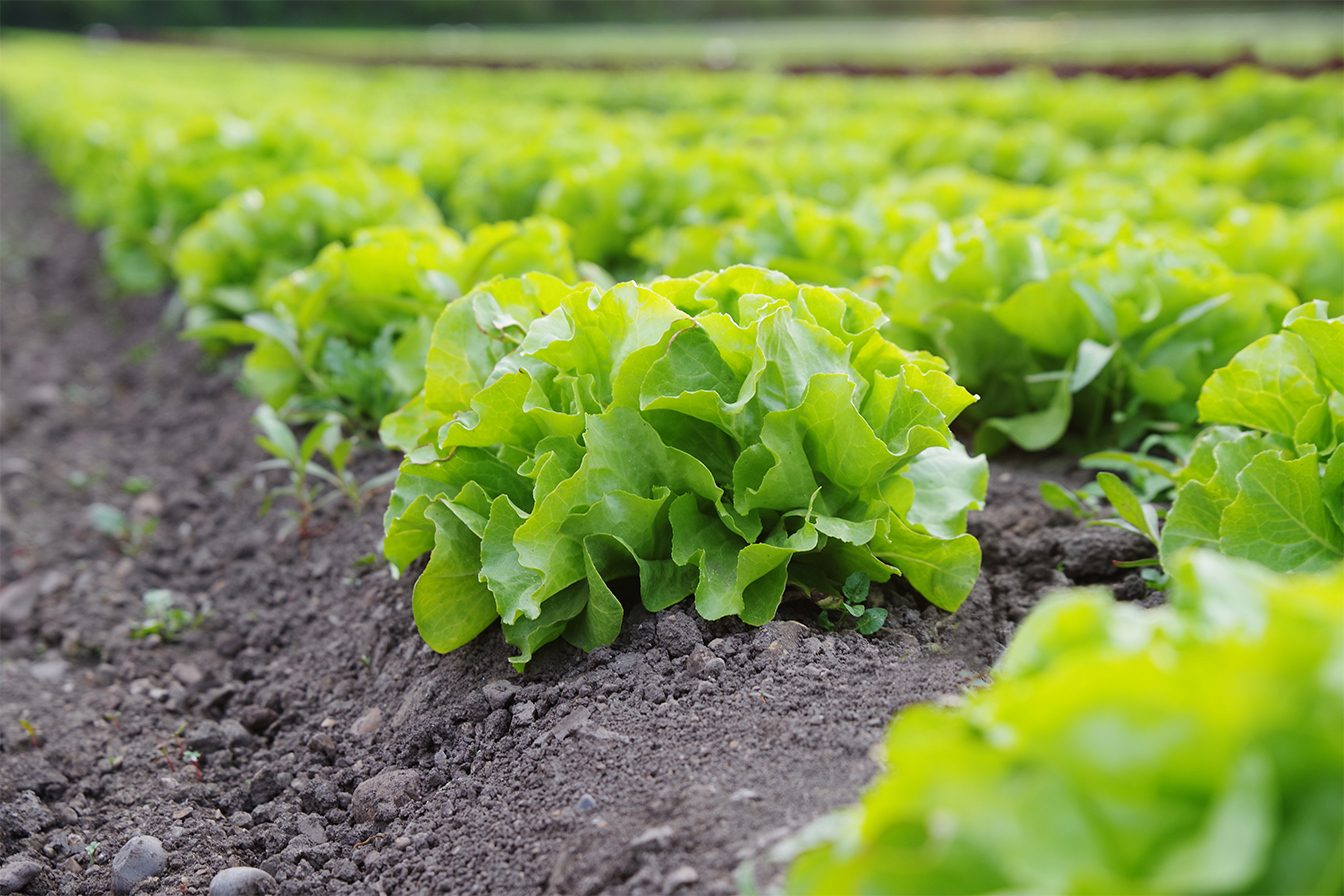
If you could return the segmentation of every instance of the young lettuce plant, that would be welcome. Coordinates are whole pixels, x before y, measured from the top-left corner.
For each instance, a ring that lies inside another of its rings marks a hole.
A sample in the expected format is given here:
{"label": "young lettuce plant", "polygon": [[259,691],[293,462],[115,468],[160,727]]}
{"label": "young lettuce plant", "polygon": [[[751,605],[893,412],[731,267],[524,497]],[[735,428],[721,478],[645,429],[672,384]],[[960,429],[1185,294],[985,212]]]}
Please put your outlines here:
{"label": "young lettuce plant", "polygon": [[979,574],[980,546],[965,530],[966,510],[980,506],[988,483],[985,459],[968,457],[947,426],[975,398],[950,379],[940,358],[901,349],[880,335],[881,309],[849,291],[797,285],[777,272],[741,266],[687,278],[574,289],[543,275],[496,281],[449,305],[437,322],[428,355],[425,392],[383,423],[384,442],[408,451],[386,517],[385,557],[398,569],[431,552],[414,592],[414,617],[427,644],[442,652],[462,646],[499,618],[520,670],[540,646],[561,637],[586,650],[614,641],[624,612],[609,583],[636,576],[644,606],[657,611],[694,594],[696,611],[707,620],[734,615],[755,626],[772,619],[787,584],[837,595],[855,571],[881,583],[899,573],[932,602],[951,611],[962,602]]}
{"label": "young lettuce plant", "polygon": [[235,320],[263,309],[263,297],[269,284],[312,262],[320,250],[333,241],[349,239],[358,230],[376,225],[440,226],[442,218],[415,176],[396,168],[373,168],[362,162],[352,161],[335,168],[302,172],[234,194],[186,229],[174,249],[173,268],[188,330],[219,320]]}
{"label": "young lettuce plant", "polygon": [[1344,452],[1338,449],[1344,438],[1344,318],[1330,318],[1325,301],[1302,304],[1287,315],[1282,332],[1255,341],[1209,378],[1199,397],[1200,420],[1215,425],[1200,435],[1185,466],[1176,475],[1177,493],[1159,541],[1164,563],[1180,548],[1193,545],[1215,548],[1228,555],[1250,559],[1279,572],[1302,572],[1324,569],[1344,558]]}
{"label": "young lettuce plant", "polygon": [[479,225],[464,239],[450,228],[383,226],[358,231],[348,245],[336,241],[324,248],[313,263],[273,283],[262,296],[262,309],[246,314],[241,321],[222,320],[189,330],[185,338],[253,345],[242,367],[245,387],[289,418],[315,419],[335,410],[357,429],[373,430],[386,414],[402,406],[423,387],[425,360],[433,324],[445,305],[479,281],[538,269],[572,282],[576,279],[567,226],[551,218]]}
{"label": "young lettuce plant", "polygon": [[853,893],[1337,893],[1344,884],[1344,818],[1338,797],[1344,786],[1344,703],[1339,658],[1344,655],[1344,565],[1316,574],[1285,576],[1207,551],[1185,549],[1170,561],[1174,581],[1169,605],[1149,611],[1116,602],[1101,589],[1078,589],[1046,598],[1025,621],[996,669],[993,683],[950,708],[928,705],[905,710],[893,725],[885,746],[889,766],[855,807],[821,820],[774,856],[792,862],[785,889],[792,894]]}

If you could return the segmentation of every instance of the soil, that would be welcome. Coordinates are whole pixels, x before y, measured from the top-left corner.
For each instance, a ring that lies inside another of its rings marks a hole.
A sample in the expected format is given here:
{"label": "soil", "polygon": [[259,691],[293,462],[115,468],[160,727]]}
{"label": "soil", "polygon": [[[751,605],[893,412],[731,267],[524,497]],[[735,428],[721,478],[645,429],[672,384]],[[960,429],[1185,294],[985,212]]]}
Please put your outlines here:
{"label": "soil", "polygon": [[[1139,577],[1110,563],[1151,554],[1144,540],[1112,528],[1087,528],[1038,500],[1042,477],[1079,484],[1087,478],[1068,457],[993,462],[988,509],[970,516],[986,558],[980,580],[959,613],[947,614],[896,585],[879,593],[891,616],[876,637],[822,631],[806,601],[785,604],[778,619],[762,628],[696,619],[686,604],[653,615],[631,605],[621,639],[588,655],[560,642],[543,650],[524,675],[514,673],[498,626],[454,654],[435,655],[417,637],[409,607],[413,575],[397,580],[370,558],[380,535],[380,496],[361,515],[336,505],[313,522],[321,536],[277,542],[282,515],[258,516],[266,484],[252,469],[262,458],[249,418],[255,404],[234,387],[235,361],[212,361],[162,327],[164,295],[107,301],[94,237],[72,223],[57,189],[31,159],[8,147],[0,158],[0,391],[0,587],[0,863],[31,858],[42,867],[20,893],[107,894],[113,856],[136,833],[160,838],[167,867],[135,892],[203,895],[216,871],[236,864],[264,868],[286,893],[731,893],[737,869],[818,816],[854,801],[877,770],[874,750],[893,714],[915,701],[950,700],[982,679],[1019,622],[1043,593],[1066,584],[1112,583],[1122,599],[1156,602]],[[150,589],[164,589],[201,623],[171,638],[132,638]],[[138,550],[91,527],[87,509],[98,501],[159,524]],[[395,466],[397,459],[369,444],[357,461],[366,477]],[[128,477],[145,477],[151,488],[135,497],[122,487]]]}

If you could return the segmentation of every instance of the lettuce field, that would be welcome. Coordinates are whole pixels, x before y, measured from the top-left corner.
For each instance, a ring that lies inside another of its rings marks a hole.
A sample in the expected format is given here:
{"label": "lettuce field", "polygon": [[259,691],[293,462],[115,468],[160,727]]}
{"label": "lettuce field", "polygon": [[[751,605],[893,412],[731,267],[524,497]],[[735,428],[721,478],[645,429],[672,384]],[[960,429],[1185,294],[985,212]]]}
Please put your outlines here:
{"label": "lettuce field", "polygon": [[1344,75],[1235,67],[1216,75],[1126,80],[1022,68],[1001,76],[842,77],[741,71],[502,69],[329,65],[206,48],[8,33],[3,44],[4,205],[1,567],[0,892],[113,893],[1341,893],[1344,876]]}

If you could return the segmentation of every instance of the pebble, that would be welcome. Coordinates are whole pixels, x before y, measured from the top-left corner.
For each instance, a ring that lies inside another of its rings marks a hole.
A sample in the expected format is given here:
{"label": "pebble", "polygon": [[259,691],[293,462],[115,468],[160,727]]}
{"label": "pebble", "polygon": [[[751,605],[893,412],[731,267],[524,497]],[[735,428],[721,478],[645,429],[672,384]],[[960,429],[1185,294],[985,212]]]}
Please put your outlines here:
{"label": "pebble", "polygon": [[42,870],[42,865],[36,861],[29,859],[19,858],[10,861],[0,868],[0,894],[11,894],[22,888]]}
{"label": "pebble", "polygon": [[274,892],[277,886],[275,879],[270,874],[258,868],[241,866],[223,869],[212,878],[207,896],[263,896]]}
{"label": "pebble", "polygon": [[380,708],[374,707],[365,712],[351,726],[350,733],[355,736],[364,736],[372,734],[378,730],[382,721],[382,712]]}
{"label": "pebble", "polygon": [[682,865],[668,874],[663,883],[663,891],[666,895],[681,887],[690,885],[699,881],[699,874],[694,868],[688,865]]}
{"label": "pebble", "polygon": [[253,734],[261,734],[278,719],[278,714],[268,707],[252,705],[243,708],[238,715],[243,727]]}
{"label": "pebble", "polygon": [[647,847],[665,848],[672,840],[675,830],[669,825],[661,825],[646,830],[630,842],[630,846],[635,849]]}
{"label": "pebble", "polygon": [[594,797],[585,792],[578,801],[576,807],[579,812],[589,811],[596,808],[597,803]]}
{"label": "pebble", "polygon": [[72,579],[69,574],[61,570],[49,570],[42,576],[39,586],[39,592],[42,597],[49,597],[59,591],[69,587],[72,583]]}
{"label": "pebble", "polygon": [[702,645],[698,645],[694,648],[687,661],[686,669],[689,674],[697,676],[708,674],[716,674],[726,666],[726,661],[717,655],[710,649]]}
{"label": "pebble", "polygon": [[16,628],[27,620],[33,612],[39,592],[39,582],[35,577],[28,577],[0,588],[0,631]]}
{"label": "pebble", "polygon": [[227,739],[220,725],[212,720],[205,720],[190,728],[186,733],[186,743],[187,749],[199,752],[205,755],[224,749],[227,744]]}
{"label": "pebble", "polygon": [[338,752],[338,748],[333,738],[329,735],[323,732],[312,734],[307,743],[308,749],[313,752],[323,756],[330,760],[335,758]]}
{"label": "pebble", "polygon": [[20,475],[25,476],[32,476],[36,470],[36,465],[31,461],[25,458],[14,456],[0,458],[0,476]]}
{"label": "pebble", "polygon": [[60,680],[71,666],[67,661],[58,657],[34,663],[29,669],[31,676],[36,680],[48,682],[55,682]]}
{"label": "pebble", "polygon": [[194,687],[202,682],[204,678],[204,674],[200,668],[193,663],[185,662],[173,663],[169,673],[182,684],[189,688]]}
{"label": "pebble", "polygon": [[391,821],[395,818],[400,807],[420,797],[422,791],[420,777],[415,769],[390,769],[362,782],[355,790],[350,808],[350,817],[354,822],[377,821]]}
{"label": "pebble", "polygon": [[225,719],[220,722],[220,727],[230,749],[237,749],[252,745],[253,737],[240,721],[233,719]]}
{"label": "pebble", "polygon": [[112,876],[112,890],[114,894],[130,894],[147,878],[160,875],[166,868],[167,854],[160,840],[152,836],[139,835],[130,839],[117,853],[111,862]]}
{"label": "pebble", "polygon": [[63,398],[60,385],[53,382],[43,382],[33,385],[24,395],[24,404],[31,409],[39,409],[60,404]]}
{"label": "pebble", "polygon": [[657,622],[656,633],[657,643],[665,649],[673,657],[689,655],[696,647],[703,645],[703,640],[698,627],[686,614],[678,612],[669,612],[662,615]]}

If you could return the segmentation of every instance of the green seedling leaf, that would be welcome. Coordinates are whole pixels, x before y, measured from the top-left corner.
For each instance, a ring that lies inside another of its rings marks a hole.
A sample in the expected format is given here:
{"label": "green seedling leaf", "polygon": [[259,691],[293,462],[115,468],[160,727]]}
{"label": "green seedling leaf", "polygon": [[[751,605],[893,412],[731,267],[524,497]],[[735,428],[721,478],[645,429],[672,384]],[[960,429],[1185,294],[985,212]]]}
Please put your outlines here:
{"label": "green seedling leaf", "polygon": [[1090,339],[1084,339],[1080,345],[1070,379],[1070,392],[1077,393],[1091,384],[1110,362],[1120,347],[1119,342],[1104,346]]}
{"label": "green seedling leaf", "polygon": [[1141,503],[1125,483],[1112,473],[1100,472],[1097,478],[1098,483],[1120,517],[1131,526],[1132,530],[1146,537],[1156,545],[1159,541],[1158,530],[1158,517],[1152,505]]}
{"label": "green seedling leaf", "polygon": [[298,442],[289,427],[282,422],[274,410],[269,405],[260,405],[253,416],[253,420],[264,434],[257,439],[258,444],[277,458],[297,465],[303,463]]}
{"label": "green seedling leaf", "polygon": [[153,482],[146,477],[140,476],[132,476],[124,480],[122,484],[122,490],[128,494],[133,495],[138,495],[150,491],[153,487]]}
{"label": "green seedling leaf", "polygon": [[130,528],[124,513],[113,505],[99,502],[89,506],[87,513],[90,524],[98,531],[115,539],[129,538]]}
{"label": "green seedling leaf", "polygon": [[1088,505],[1083,494],[1046,479],[1040,483],[1039,490],[1043,501],[1049,506],[1056,509],[1067,511],[1080,518],[1087,518],[1093,516],[1096,512]]}
{"label": "green seedling leaf", "polygon": [[885,622],[889,612],[883,608],[869,608],[863,611],[862,616],[856,624],[856,630],[861,634],[867,636],[875,634]]}
{"label": "green seedling leaf", "polygon": [[861,604],[867,600],[871,585],[871,580],[867,573],[860,571],[856,571],[847,578],[843,587],[843,595],[847,603],[856,604]]}

